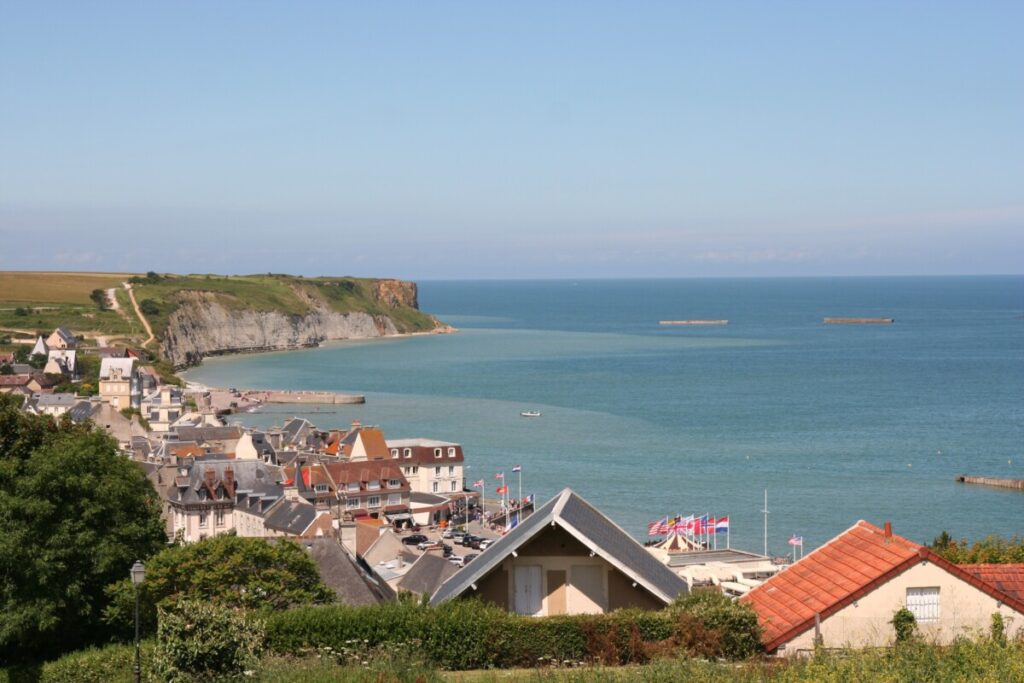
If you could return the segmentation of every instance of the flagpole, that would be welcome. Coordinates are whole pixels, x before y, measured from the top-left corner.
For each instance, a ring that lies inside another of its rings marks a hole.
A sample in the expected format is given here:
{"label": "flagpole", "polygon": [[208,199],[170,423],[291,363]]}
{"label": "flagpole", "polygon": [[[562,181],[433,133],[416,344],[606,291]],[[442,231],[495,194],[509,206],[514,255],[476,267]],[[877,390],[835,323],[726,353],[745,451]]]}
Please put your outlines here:
{"label": "flagpole", "polygon": [[769,513],[768,506],[768,497],[767,488],[764,491],[764,508],[762,512],[764,516],[764,555],[768,557],[768,517]]}
{"label": "flagpole", "polygon": [[731,519],[730,519],[726,527],[727,533],[727,549],[730,549],[731,547],[730,532],[731,534]]}
{"label": "flagpole", "polygon": [[[485,523],[486,513],[486,502],[485,498],[486,482],[485,480],[480,480],[484,483],[481,487],[481,516],[480,520],[481,528],[483,528]],[[468,524],[467,526],[467,532],[468,530]]]}
{"label": "flagpole", "polygon": [[520,466],[518,474],[519,475],[518,480],[518,497],[520,505],[522,504],[522,466]]}

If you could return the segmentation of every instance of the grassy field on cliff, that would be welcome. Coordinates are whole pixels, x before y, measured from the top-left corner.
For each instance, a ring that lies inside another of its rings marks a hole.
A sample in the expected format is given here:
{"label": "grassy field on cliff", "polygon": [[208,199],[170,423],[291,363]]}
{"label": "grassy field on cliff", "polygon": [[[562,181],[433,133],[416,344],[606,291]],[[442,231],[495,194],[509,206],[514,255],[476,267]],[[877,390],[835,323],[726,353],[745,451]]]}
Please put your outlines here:
{"label": "grassy field on cliff", "polygon": [[[146,276],[141,274],[60,272],[0,272],[0,328],[49,333],[56,326],[63,325],[78,333],[95,333],[117,338],[121,341],[137,343],[145,336],[121,284],[131,279],[136,299],[142,307],[158,338],[166,328],[168,319],[187,297],[184,292],[203,292],[225,308],[236,310],[276,311],[286,315],[301,315],[320,307],[340,312],[362,312],[390,317],[401,332],[427,331],[434,327],[433,318],[408,305],[391,306],[377,295],[378,280],[346,277],[307,278],[275,274],[236,276],[206,274]],[[89,299],[93,289],[116,289],[115,295],[123,311],[102,310]]]}

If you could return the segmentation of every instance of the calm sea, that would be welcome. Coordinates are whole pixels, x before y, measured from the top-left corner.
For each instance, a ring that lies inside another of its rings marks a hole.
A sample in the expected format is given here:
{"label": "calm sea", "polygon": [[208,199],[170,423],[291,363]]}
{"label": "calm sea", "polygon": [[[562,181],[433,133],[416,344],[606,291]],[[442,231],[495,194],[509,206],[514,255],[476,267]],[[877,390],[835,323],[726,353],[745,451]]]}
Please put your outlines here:
{"label": "calm sea", "polygon": [[[484,479],[491,495],[503,470],[515,494],[519,486],[511,466],[522,465],[522,490],[543,500],[569,485],[641,539],[650,520],[674,514],[730,515],[733,545],[761,550],[763,494],[768,489],[770,551],[783,554],[790,534],[803,534],[808,551],[863,518],[877,524],[891,519],[897,532],[924,543],[945,529],[957,536],[1024,533],[1024,493],[954,483],[959,473],[1024,479],[1024,277],[449,282],[421,282],[420,306],[461,329],[460,334],[332,345],[313,350],[211,359],[187,377],[215,386],[334,390],[366,393],[365,406],[328,407],[304,414],[321,427],[344,426],[354,420],[381,425],[388,437],[428,437],[459,442],[466,448],[469,480]],[[268,426],[294,414],[293,407],[273,406],[263,413],[240,417],[243,423]],[[823,325],[824,316],[894,317],[893,325]],[[658,326],[660,319],[729,319],[728,326],[703,328]],[[520,410],[542,410],[542,418],[522,418]]]}

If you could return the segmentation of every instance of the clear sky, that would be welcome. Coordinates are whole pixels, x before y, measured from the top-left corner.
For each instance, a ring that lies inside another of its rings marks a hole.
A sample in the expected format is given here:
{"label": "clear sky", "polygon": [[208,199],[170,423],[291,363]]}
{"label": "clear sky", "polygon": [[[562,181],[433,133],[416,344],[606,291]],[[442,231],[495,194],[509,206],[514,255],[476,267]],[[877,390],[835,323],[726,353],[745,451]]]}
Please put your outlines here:
{"label": "clear sky", "polygon": [[411,278],[576,277],[1024,273],[1024,2],[590,2],[0,2],[0,268],[380,275]]}

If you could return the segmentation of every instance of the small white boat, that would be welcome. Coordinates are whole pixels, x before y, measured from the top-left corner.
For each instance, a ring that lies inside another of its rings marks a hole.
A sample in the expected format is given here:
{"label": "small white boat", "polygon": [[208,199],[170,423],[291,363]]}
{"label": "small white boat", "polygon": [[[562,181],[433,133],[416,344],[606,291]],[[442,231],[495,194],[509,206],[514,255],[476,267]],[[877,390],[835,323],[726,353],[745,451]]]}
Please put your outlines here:
{"label": "small white boat", "polygon": [[540,411],[532,410],[530,411],[523,411],[520,413],[522,417],[539,417],[543,414]]}

